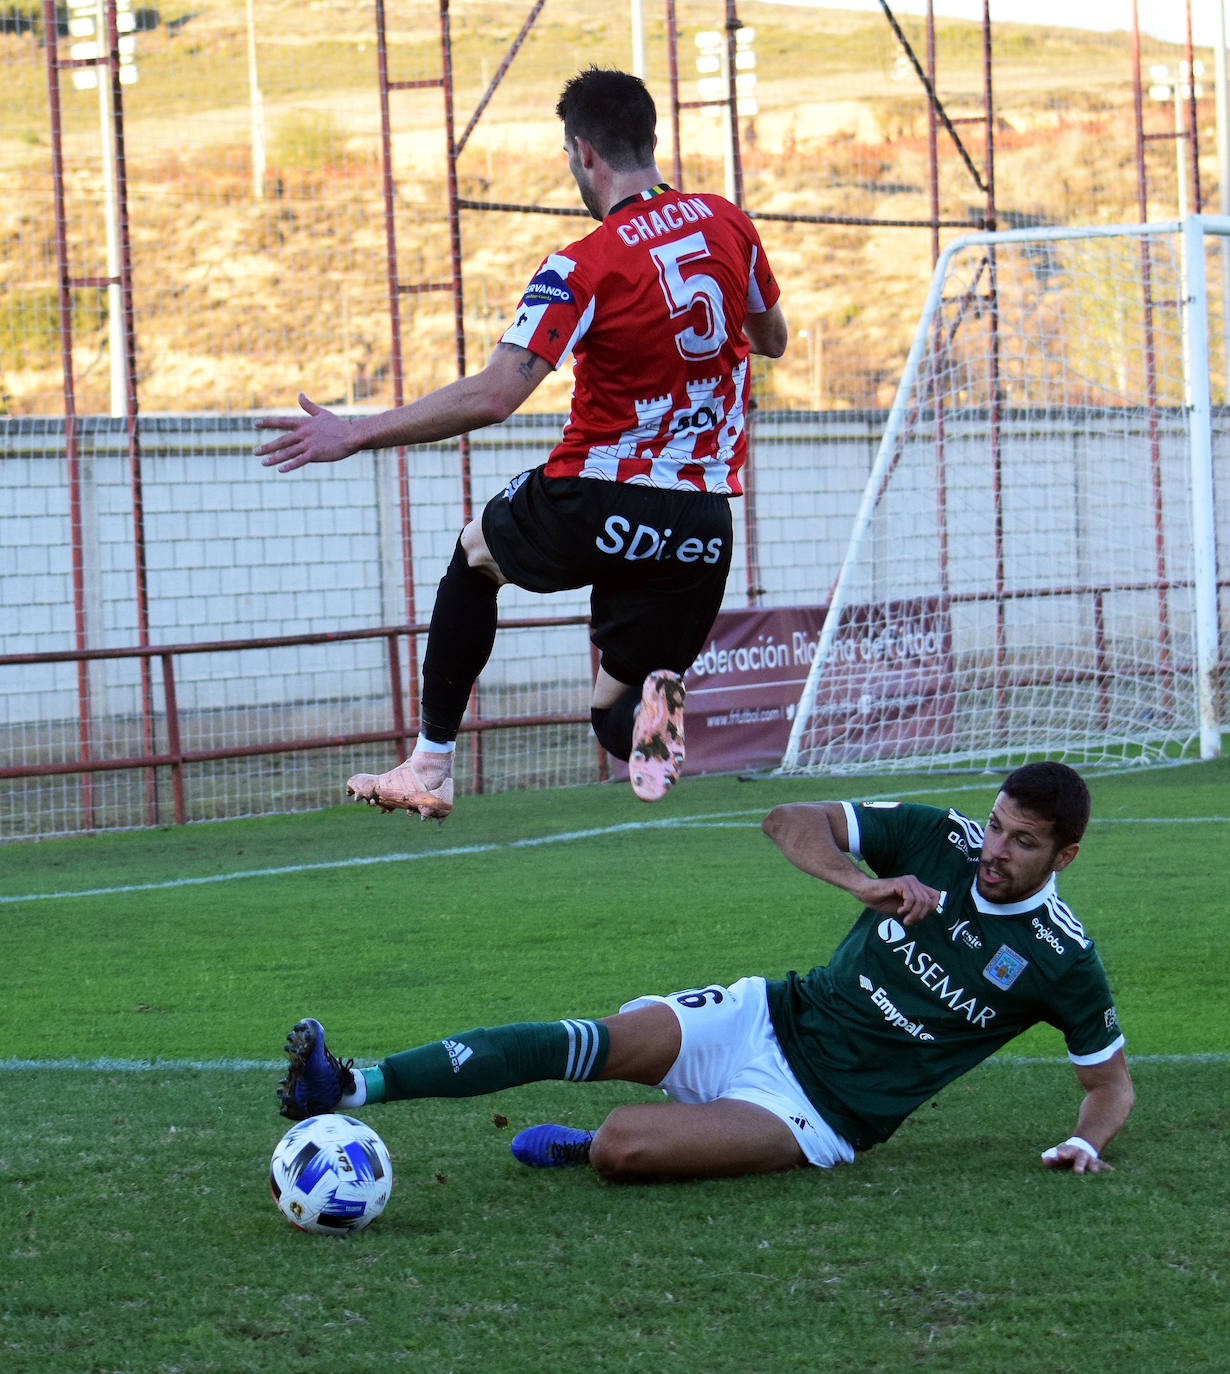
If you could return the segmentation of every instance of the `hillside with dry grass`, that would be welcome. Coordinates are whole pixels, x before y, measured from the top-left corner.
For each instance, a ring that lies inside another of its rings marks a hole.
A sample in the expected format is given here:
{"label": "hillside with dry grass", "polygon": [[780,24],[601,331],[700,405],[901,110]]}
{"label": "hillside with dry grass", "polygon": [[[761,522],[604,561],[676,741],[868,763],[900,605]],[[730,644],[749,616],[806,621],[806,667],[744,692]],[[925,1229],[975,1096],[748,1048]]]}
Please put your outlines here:
{"label": "hillside with dry grass", "polygon": [[[377,51],[371,14],[335,0],[261,3],[250,35],[240,7],[213,1],[166,10],[136,41],[137,81],[124,89],[124,125],[140,402],[144,412],[284,407],[302,386],[322,401],[372,406],[394,400],[386,189],[391,210],[406,398],[457,375],[449,242],[444,97],[435,85],[393,91],[389,101],[392,182],[383,181]],[[757,113],[740,118],[744,194],[778,272],[795,338],[785,359],[761,371],[762,403],[780,408],[873,408],[889,404],[931,271],[932,232],[900,222],[928,220],[932,207],[925,98],[881,17],[748,2],[740,15],[755,31]],[[580,64],[630,61],[626,12],[586,0],[542,11],[480,117],[470,122],[522,25],[506,4],[456,3],[451,11],[459,195],[465,200],[559,211],[464,210],[460,220],[465,366],[480,365],[541,255],[586,231],[564,163],[552,107],[560,83]],[[1003,27],[994,32],[995,198],[1001,224],[1135,221],[1140,218],[1127,37]],[[63,411],[46,60],[37,32],[0,35],[0,283],[0,411],[22,416]],[[62,79],[67,247],[73,275],[98,278],[107,267],[98,92],[76,90]],[[986,178],[980,29],[947,20],[937,30],[937,89],[975,171]],[[73,358],[79,412],[108,411],[107,290],[94,284],[74,291]],[[441,30],[435,5],[400,6],[386,35],[389,79],[409,85],[439,76]],[[988,203],[955,142],[941,129],[936,197],[944,239],[982,222]],[[681,182],[689,188],[723,191],[726,174],[720,118],[689,108],[680,113]],[[662,108],[660,167],[674,178],[663,19],[647,17],[647,76]],[[680,99],[695,101],[695,31],[721,22],[720,5],[679,5]],[[1175,145],[1156,142],[1145,166],[1151,218],[1175,213]],[[1202,107],[1202,191],[1213,195],[1212,111]],[[569,377],[560,375],[535,394],[537,409],[565,407]],[[920,56],[926,39],[916,19],[902,24]],[[1144,60],[1174,61],[1176,53],[1152,44]],[[1147,114],[1163,130],[1171,113],[1163,106]]]}

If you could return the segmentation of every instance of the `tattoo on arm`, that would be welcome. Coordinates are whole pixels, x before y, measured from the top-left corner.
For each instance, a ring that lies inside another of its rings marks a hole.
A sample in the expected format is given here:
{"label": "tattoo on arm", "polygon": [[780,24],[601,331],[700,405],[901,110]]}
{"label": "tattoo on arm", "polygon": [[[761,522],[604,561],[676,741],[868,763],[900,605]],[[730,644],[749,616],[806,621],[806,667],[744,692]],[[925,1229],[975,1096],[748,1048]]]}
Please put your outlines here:
{"label": "tattoo on arm", "polygon": [[533,352],[518,345],[501,341],[496,346],[501,349],[509,351],[518,355],[517,370],[526,381],[531,381],[540,373],[540,369],[547,368],[545,360]]}

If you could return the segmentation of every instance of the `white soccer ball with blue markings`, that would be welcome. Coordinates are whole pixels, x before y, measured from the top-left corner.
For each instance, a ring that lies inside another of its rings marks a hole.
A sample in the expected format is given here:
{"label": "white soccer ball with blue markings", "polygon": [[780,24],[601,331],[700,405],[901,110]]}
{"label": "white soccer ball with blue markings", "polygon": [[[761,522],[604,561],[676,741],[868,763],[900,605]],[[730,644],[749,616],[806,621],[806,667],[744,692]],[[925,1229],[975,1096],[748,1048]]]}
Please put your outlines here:
{"label": "white soccer ball with blue markings", "polygon": [[379,1135],[367,1124],[349,1116],[335,1113],[315,1116],[295,1124],[284,1135],[273,1153],[268,1180],[275,1205],[292,1225],[304,1231],[334,1233],[351,1232],[363,1229],[383,1211],[393,1185],[393,1170],[388,1150]]}

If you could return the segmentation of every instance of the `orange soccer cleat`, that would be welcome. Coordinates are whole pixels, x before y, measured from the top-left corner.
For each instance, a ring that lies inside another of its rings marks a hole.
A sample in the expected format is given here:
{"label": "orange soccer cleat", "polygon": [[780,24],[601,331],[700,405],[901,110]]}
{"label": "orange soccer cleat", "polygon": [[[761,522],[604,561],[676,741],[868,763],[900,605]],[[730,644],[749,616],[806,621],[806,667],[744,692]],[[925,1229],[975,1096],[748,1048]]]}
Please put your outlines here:
{"label": "orange soccer cleat", "polygon": [[684,762],[684,704],[686,693],[681,676],[670,670],[656,670],[644,680],[641,701],[634,723],[632,750],[629,761],[630,781],[634,792],[642,800],[649,802],[660,800],[678,781]]}
{"label": "orange soccer cleat", "polygon": [[453,808],[452,753],[417,752],[410,758],[382,775],[356,774],[347,779],[346,793],[379,808],[387,813],[399,809],[418,813],[422,819],[445,820]]}

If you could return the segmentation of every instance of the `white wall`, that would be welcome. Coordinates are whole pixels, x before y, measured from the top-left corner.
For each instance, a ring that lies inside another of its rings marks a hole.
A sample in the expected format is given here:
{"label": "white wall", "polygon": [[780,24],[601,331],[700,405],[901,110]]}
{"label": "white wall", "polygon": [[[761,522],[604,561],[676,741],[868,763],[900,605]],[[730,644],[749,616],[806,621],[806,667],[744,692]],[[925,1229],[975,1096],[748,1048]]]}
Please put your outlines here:
{"label": "white wall", "polygon": [[[143,418],[141,448],[150,643],[195,643],[376,627],[405,620],[396,501],[395,454],[367,454],[283,476],[261,466],[251,450],[261,437],[246,417]],[[878,439],[875,423],[808,417],[760,425],[756,442],[756,492],[764,605],[824,600]],[[62,426],[52,421],[0,421],[0,653],[21,654],[71,649],[75,646],[69,496]],[[85,421],[80,441],[86,513],[86,612],[91,648],[129,647],[139,642],[129,459],[121,422]],[[185,656],[179,663],[179,705],[204,707],[383,693],[387,683],[382,646],[364,643],[234,655]],[[425,622],[463,520],[458,448],[451,444],[409,451],[416,620]],[[541,461],[559,430],[559,417],[528,417],[485,432],[470,445],[474,511],[518,472]],[[589,673],[584,629],[551,629],[511,633],[497,649],[487,681],[515,681],[526,675]],[[51,665],[0,670],[0,722],[68,719],[75,713],[75,668]],[[586,614],[587,592],[540,597],[509,586],[500,596],[502,618]],[[96,674],[111,712],[137,711],[137,667],[110,662]],[[742,502],[736,504],[736,562],[729,582],[728,605],[748,604]]]}
{"label": "white wall", "polygon": [[[251,417],[155,416],[142,419],[142,470],[151,644],[190,643],[357,629],[402,622],[404,603],[392,454],[360,456],[287,475],[260,466]],[[1147,580],[1155,571],[1154,530],[1138,488],[1148,480],[1143,433],[1124,440],[1121,413],[1076,412],[1026,428],[1003,423],[1004,493],[1020,568],[1008,567],[1009,578],[1080,582],[1097,576]],[[759,535],[760,605],[824,604],[837,573],[882,429],[883,415],[777,414],[757,420],[752,482]],[[56,422],[0,419],[0,654],[69,650],[75,646],[69,499],[62,427]],[[388,698],[384,649],[378,642],[186,656],[177,661],[180,708],[283,706],[294,702]],[[127,647],[138,643],[130,473],[122,421],[82,423],[86,612],[91,647]],[[450,556],[463,516],[457,445],[410,450],[416,619],[428,619],[437,582]],[[990,534],[986,430],[978,424],[946,434],[953,588],[985,587]],[[492,685],[562,683],[588,678],[587,642],[582,628],[531,629],[503,635],[484,681]],[[520,417],[475,437],[471,447],[473,502],[476,510],[514,474],[540,461],[558,432],[559,417]],[[0,667],[0,725],[71,720],[77,707],[73,665]],[[1162,438],[1169,573],[1179,575],[1190,563],[1180,416],[1172,417]],[[903,512],[875,555],[884,572],[897,555],[890,532],[932,518],[936,487],[928,461],[904,463],[891,499]],[[139,711],[137,667],[131,662],[107,662],[90,676],[95,715]],[[586,592],[540,597],[509,587],[501,594],[501,617],[585,614]],[[736,553],[725,604],[748,605],[744,502],[736,502]],[[1218,433],[1218,516],[1224,578],[1230,524],[1230,447]],[[1080,493],[1096,489],[1107,511],[1130,488],[1134,513],[1097,525]]]}

